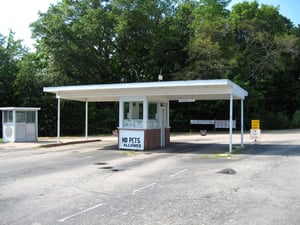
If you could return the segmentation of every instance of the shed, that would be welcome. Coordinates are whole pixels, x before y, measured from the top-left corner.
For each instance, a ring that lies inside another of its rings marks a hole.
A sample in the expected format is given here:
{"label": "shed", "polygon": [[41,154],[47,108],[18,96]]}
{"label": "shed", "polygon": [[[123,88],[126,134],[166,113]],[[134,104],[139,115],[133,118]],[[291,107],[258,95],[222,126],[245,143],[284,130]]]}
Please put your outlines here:
{"label": "shed", "polygon": [[38,111],[41,108],[25,107],[1,107],[0,109],[2,112],[2,122],[3,142],[33,142],[38,141]]}

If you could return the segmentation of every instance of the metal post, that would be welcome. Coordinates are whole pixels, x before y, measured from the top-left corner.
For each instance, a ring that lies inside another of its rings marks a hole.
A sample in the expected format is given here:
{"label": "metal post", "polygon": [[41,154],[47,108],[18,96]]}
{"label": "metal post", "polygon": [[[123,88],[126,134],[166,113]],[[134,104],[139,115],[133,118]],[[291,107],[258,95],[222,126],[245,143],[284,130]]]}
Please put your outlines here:
{"label": "metal post", "polygon": [[167,105],[167,127],[169,128],[170,127],[170,123],[169,119],[170,115],[169,116],[170,112],[170,109],[169,100],[166,105]]}
{"label": "metal post", "polygon": [[230,134],[229,147],[229,151],[231,154],[232,150],[232,123],[233,107],[233,96],[231,93],[230,98],[230,113],[229,118],[230,116],[229,121],[229,126]]}
{"label": "metal post", "polygon": [[124,113],[124,101],[120,99],[119,102],[119,128],[122,128],[123,126],[123,121],[125,116]]}
{"label": "metal post", "polygon": [[58,103],[57,114],[57,143],[60,143],[60,97],[56,98],[58,99]]}
{"label": "metal post", "polygon": [[88,140],[88,101],[86,101],[85,104],[85,139]]}
{"label": "metal post", "polygon": [[13,115],[13,142],[16,142],[17,137],[16,132],[16,110],[14,110],[12,111]]}
{"label": "metal post", "polygon": [[36,110],[35,113],[35,141],[38,141],[38,110]]}
{"label": "metal post", "polygon": [[244,147],[244,110],[243,101],[245,100],[241,99],[241,147]]}

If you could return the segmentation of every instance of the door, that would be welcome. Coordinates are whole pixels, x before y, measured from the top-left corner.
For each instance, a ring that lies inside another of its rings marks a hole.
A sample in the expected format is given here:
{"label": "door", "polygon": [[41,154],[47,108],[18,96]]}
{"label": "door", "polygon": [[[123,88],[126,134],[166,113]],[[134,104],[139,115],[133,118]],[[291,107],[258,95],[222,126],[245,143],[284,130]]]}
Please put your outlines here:
{"label": "door", "polygon": [[164,106],[160,107],[160,121],[161,137],[161,147],[165,147],[166,139],[166,130],[165,132],[166,124],[166,108],[167,107]]}

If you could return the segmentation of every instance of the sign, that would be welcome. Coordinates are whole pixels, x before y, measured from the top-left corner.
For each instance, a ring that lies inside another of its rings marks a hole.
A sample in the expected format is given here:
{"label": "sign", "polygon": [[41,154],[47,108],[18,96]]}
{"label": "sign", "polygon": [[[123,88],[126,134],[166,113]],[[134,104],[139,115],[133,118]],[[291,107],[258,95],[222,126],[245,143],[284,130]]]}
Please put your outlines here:
{"label": "sign", "polygon": [[[190,120],[190,124],[193,125],[214,125],[216,129],[219,128],[226,128],[228,129],[230,124],[229,120]],[[236,129],[236,120],[232,120],[232,128],[235,129]]]}
{"label": "sign", "polygon": [[215,124],[215,120],[192,120],[191,119],[190,124],[195,125],[214,125]]}
{"label": "sign", "polygon": [[140,150],[144,150],[144,131],[142,130],[119,130],[119,148],[122,149]]}
{"label": "sign", "polygon": [[[215,126],[216,130],[218,128],[229,128],[230,126],[230,121],[228,120],[215,120]],[[232,128],[235,129],[236,127],[236,120],[232,120]]]}
{"label": "sign", "polygon": [[260,120],[251,120],[251,129],[260,129]]}
{"label": "sign", "polygon": [[182,103],[195,102],[195,99],[179,99],[178,102]]}
{"label": "sign", "polygon": [[250,129],[250,139],[255,141],[260,140],[261,136],[261,130],[259,129]]}

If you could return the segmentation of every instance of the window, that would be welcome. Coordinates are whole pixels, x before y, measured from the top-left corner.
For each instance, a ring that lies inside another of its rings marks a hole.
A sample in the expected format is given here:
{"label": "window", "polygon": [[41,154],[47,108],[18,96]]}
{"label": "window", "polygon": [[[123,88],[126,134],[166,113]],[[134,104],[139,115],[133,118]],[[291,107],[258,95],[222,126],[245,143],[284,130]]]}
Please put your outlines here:
{"label": "window", "polygon": [[148,128],[158,128],[159,126],[157,112],[158,107],[157,109],[157,103],[149,103],[148,108]]}
{"label": "window", "polygon": [[26,112],[26,123],[35,123],[35,112],[33,111],[30,111]]}
{"label": "window", "polygon": [[11,111],[4,111],[4,123],[12,123],[13,121],[13,112]]}
{"label": "window", "polygon": [[123,127],[138,128],[142,128],[143,126],[143,102],[124,102],[124,116]]}
{"label": "window", "polygon": [[124,102],[124,119],[130,119],[131,118],[129,114],[129,102]]}
{"label": "window", "polygon": [[16,123],[25,123],[25,112],[24,111],[20,111],[18,112],[17,110],[16,115]]}
{"label": "window", "polygon": [[143,102],[124,102],[124,119],[143,119]]}
{"label": "window", "polygon": [[157,104],[155,103],[149,103],[148,114],[148,119],[156,119],[157,109]]}
{"label": "window", "polygon": [[138,118],[136,119],[143,119],[143,104],[144,103],[140,102],[136,104],[138,104]]}
{"label": "window", "polygon": [[[15,119],[16,121],[14,122],[19,123],[35,123],[36,121],[36,112],[34,111],[16,111],[15,114],[16,118]],[[3,111],[4,115],[4,123],[13,123],[13,111]]]}

